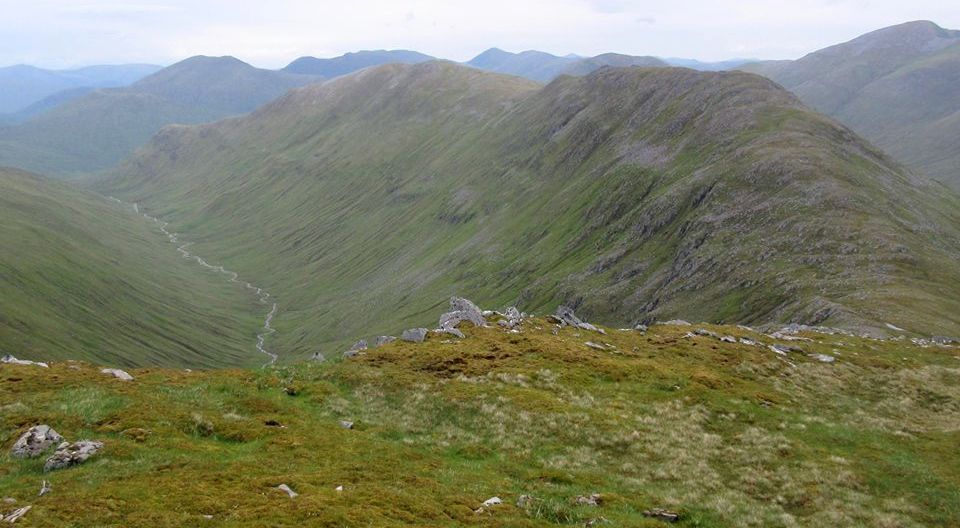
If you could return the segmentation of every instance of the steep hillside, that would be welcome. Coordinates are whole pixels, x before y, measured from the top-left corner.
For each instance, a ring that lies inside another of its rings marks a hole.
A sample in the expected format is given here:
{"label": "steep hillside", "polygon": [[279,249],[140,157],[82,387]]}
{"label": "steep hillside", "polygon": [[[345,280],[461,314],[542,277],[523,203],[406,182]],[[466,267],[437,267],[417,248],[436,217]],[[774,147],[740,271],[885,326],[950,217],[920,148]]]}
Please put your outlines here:
{"label": "steep hillside", "polygon": [[432,60],[433,57],[414,51],[402,50],[366,50],[350,53],[337,57],[331,58],[300,57],[282,70],[289,73],[321,76],[329,79],[351,73],[368,67],[394,63],[405,64],[415,64]]}
{"label": "steep hillside", "polygon": [[960,31],[946,30],[930,22],[921,21],[908,23],[879,30],[845,43],[816,52],[796,61],[780,61],[747,65],[743,69],[768,76],[797,94],[805,103],[842,121],[911,168],[960,188],[960,147],[954,139],[960,136],[960,92],[956,88],[960,79]]}
{"label": "steep hillside", "polygon": [[73,70],[48,70],[26,65],[22,65],[0,68],[0,114],[16,113],[43,99],[63,91],[84,87],[89,88],[101,88],[126,86],[161,69],[159,66],[136,64],[110,66],[94,66]]}
{"label": "steep hillside", "polygon": [[706,73],[670,68],[606,68],[584,77],[563,77],[547,86],[436,61],[414,66],[384,66],[294,92],[246,117],[208,126],[167,128],[99,188],[139,202],[197,241],[197,250],[260,280],[280,298],[278,343],[288,356],[311,354],[318,343],[346,341],[401,326],[427,323],[438,299],[461,291],[489,305],[516,303],[529,312],[569,301],[591,317],[617,324],[681,316],[723,322],[792,321],[885,330],[885,322],[917,332],[960,334],[960,200],[940,186],[904,173],[848,130],[802,106],[794,96],[762,77],[741,73]]}
{"label": "steep hillside", "polygon": [[[54,363],[48,368],[0,364],[0,498],[0,515],[29,507],[19,525],[41,527],[82,526],[166,527],[202,526],[645,527],[694,527],[957,526],[960,522],[960,460],[955,454],[960,435],[960,348],[809,333],[776,338],[738,327],[657,325],[645,333],[606,329],[606,335],[555,326],[541,317],[513,329],[464,327],[464,340],[432,334],[421,344],[395,342],[343,362],[309,363],[258,371],[133,370],[134,381],[121,382],[84,363]],[[42,468],[52,449],[28,460],[7,455],[18,437],[37,424],[47,424],[68,440],[100,440],[103,449],[83,464],[45,473]],[[53,490],[37,497],[44,480]]]}
{"label": "steep hillside", "polygon": [[541,82],[548,82],[561,75],[586,75],[604,66],[624,67],[629,66],[668,66],[665,62],[654,57],[641,57],[609,53],[587,58],[573,56],[559,57],[551,54],[533,50],[516,53],[507,52],[493,47],[465,64],[482,70],[519,76]]}
{"label": "steep hillside", "polygon": [[281,95],[291,88],[319,81],[317,77],[297,75],[258,69],[231,57],[194,57],[164,69],[126,88],[99,90],[64,103],[21,124],[0,130],[0,164],[19,167],[57,176],[68,176],[92,172],[108,168],[128,156],[164,126],[173,123],[186,124],[206,122],[248,112]]}
{"label": "steep hillside", "polygon": [[0,357],[9,354],[25,360],[84,359],[112,365],[137,366],[155,365],[209,367],[263,364],[268,359],[255,351],[256,334],[263,321],[264,307],[244,288],[181,257],[153,223],[101,197],[17,171],[0,169],[0,279]]}

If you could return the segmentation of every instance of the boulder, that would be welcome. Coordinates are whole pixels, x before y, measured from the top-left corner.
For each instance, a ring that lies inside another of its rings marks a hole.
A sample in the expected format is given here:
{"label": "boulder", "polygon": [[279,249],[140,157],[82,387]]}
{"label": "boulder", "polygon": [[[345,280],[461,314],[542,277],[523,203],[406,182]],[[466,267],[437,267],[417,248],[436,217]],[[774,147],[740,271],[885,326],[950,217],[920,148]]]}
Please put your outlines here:
{"label": "boulder", "polygon": [[427,328],[416,328],[405,330],[401,335],[401,340],[408,342],[420,343],[424,341],[428,332]]}
{"label": "boulder", "polygon": [[11,450],[10,455],[15,458],[33,458],[38,456],[51,447],[58,444],[63,441],[63,437],[47,425],[38,425],[32,427],[17,439]]}
{"label": "boulder", "polygon": [[378,336],[375,342],[375,346],[379,347],[390,343],[397,340],[397,338],[393,336]]}
{"label": "boulder", "polygon": [[462,331],[457,328],[451,327],[441,328],[440,331],[446,334],[452,335],[461,339],[466,337]]}
{"label": "boulder", "polygon": [[341,420],[339,423],[342,428],[350,430],[354,428],[354,422],[345,420]]}
{"label": "boulder", "polygon": [[0,522],[7,524],[14,524],[24,516],[28,512],[32,509],[32,505],[28,505],[15,510],[9,514],[5,516],[0,515]]}
{"label": "boulder", "polygon": [[46,363],[42,362],[38,362],[26,360],[21,360],[11,355],[5,355],[0,358],[0,363],[6,364],[27,365],[32,365],[47,368],[50,366]]}
{"label": "boulder", "polygon": [[737,343],[737,339],[735,337],[731,336],[724,336],[720,338],[721,341],[729,343]]}
{"label": "boulder", "polygon": [[118,369],[105,368],[101,369],[101,373],[111,375],[118,379],[122,381],[130,381],[134,380],[134,377],[128,373],[122,370]]}
{"label": "boulder", "polygon": [[313,361],[320,362],[324,362],[326,359],[324,354],[318,351],[311,356],[310,360]]}
{"label": "boulder", "polygon": [[298,496],[299,494],[294,491],[286,484],[281,484],[276,488],[286,493],[292,499]]}
{"label": "boulder", "polygon": [[568,325],[573,327],[593,331],[604,333],[593,325],[583,321],[576,316],[573,309],[564,305],[562,305],[557,308],[554,318],[560,321],[562,325]]}
{"label": "boulder", "polygon": [[658,509],[647,510],[643,512],[644,517],[650,518],[671,523],[677,522],[681,516],[678,513],[657,508]]}
{"label": "boulder", "polygon": [[366,340],[362,339],[361,339],[350,348],[349,350],[354,351],[368,350],[368,345]]}
{"label": "boulder", "polygon": [[574,500],[575,504],[580,505],[599,506],[602,502],[602,495],[594,493],[588,496],[579,496]]}
{"label": "boulder", "polygon": [[96,454],[103,448],[103,443],[98,441],[84,440],[72,443],[64,442],[59,445],[56,451],[52,456],[48,458],[44,466],[44,472],[66,468],[83,463]]}
{"label": "boulder", "polygon": [[692,324],[687,321],[679,319],[673,319],[675,320],[670,320],[663,323],[662,324],[668,325],[689,326]]}
{"label": "boulder", "polygon": [[644,332],[648,331],[648,326],[644,324],[639,324],[635,325],[634,330],[641,332]]}
{"label": "boulder", "polygon": [[450,304],[451,311],[443,314],[440,318],[439,323],[439,328],[454,328],[464,321],[469,321],[475,326],[484,328],[487,324],[482,312],[476,305],[467,299],[456,297],[451,297]]}
{"label": "boulder", "polygon": [[832,356],[824,354],[813,354],[810,356],[820,362],[827,363],[832,363],[836,361],[836,358]]}
{"label": "boulder", "polygon": [[709,330],[701,328],[699,328],[693,331],[696,335],[716,338],[720,338],[718,334]]}

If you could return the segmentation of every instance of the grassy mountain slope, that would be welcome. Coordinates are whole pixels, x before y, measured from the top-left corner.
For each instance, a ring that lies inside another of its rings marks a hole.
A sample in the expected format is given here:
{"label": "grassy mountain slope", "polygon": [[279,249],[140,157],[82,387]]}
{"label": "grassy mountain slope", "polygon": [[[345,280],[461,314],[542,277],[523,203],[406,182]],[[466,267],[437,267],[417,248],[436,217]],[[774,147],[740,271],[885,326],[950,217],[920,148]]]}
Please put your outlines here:
{"label": "grassy mountain slope", "polygon": [[101,197],[9,169],[0,169],[0,246],[4,247],[0,268],[0,355],[11,354],[22,359],[85,359],[113,365],[136,366],[152,365],[205,367],[262,364],[266,359],[255,351],[255,335],[262,322],[264,308],[243,288],[182,258],[153,223]]}
{"label": "grassy mountain slope", "polygon": [[291,88],[318,81],[319,78],[258,69],[231,57],[194,57],[164,69],[126,88],[99,90],[61,105],[21,124],[0,130],[0,164],[14,166],[56,176],[68,176],[98,171],[114,165],[145,143],[163,126],[175,123],[185,124],[206,122],[248,112],[281,95]]}
{"label": "grassy mountain slope", "polygon": [[[137,380],[125,383],[103,375],[91,365],[59,363],[48,369],[0,364],[0,494],[17,502],[0,504],[2,514],[30,504],[23,526],[453,526],[529,527],[602,525],[641,527],[669,526],[643,516],[643,511],[662,507],[680,513],[679,527],[956,526],[960,521],[960,460],[954,455],[960,436],[960,373],[957,348],[921,347],[904,342],[806,334],[799,351],[784,359],[766,348],[722,342],[712,337],[681,337],[692,327],[656,326],[645,334],[607,329],[607,336],[554,327],[542,319],[527,320],[518,334],[496,328],[465,328],[467,339],[453,342],[432,334],[424,344],[393,343],[349,361],[305,364],[267,370],[192,372],[154,369],[131,371]],[[71,440],[86,438],[104,441],[104,450],[81,466],[43,474],[43,460],[9,459],[8,449],[23,430],[44,422]],[[772,343],[778,341],[738,327],[707,327],[710,331]],[[601,495],[598,506],[576,505],[576,496]],[[831,365],[817,362],[805,353],[831,354],[838,359]],[[496,496],[504,503],[475,513],[484,500]],[[40,480],[49,480],[54,491],[37,498]],[[601,351],[583,345],[588,339],[613,345]],[[284,483],[300,495],[292,499],[276,487]],[[350,431],[339,426],[340,419],[356,423]]]}
{"label": "grassy mountain slope", "polygon": [[776,320],[883,328],[886,321],[914,331],[957,334],[960,327],[958,199],[941,187],[904,173],[846,129],[802,106],[795,97],[762,77],[741,73],[703,73],[682,69],[603,69],[585,77],[565,77],[545,86],[441,62],[413,66],[385,66],[295,92],[247,117],[207,126],[168,128],[99,187],[141,202],[198,242],[198,249],[266,285],[279,298],[278,339],[288,356],[309,354],[317,344],[386,332],[405,325],[431,324],[438,300],[460,292],[491,306],[517,302],[525,310],[543,310],[565,300],[600,320],[621,323],[679,316],[715,321],[769,322]]}
{"label": "grassy mountain slope", "polygon": [[960,75],[960,31],[946,30],[930,22],[921,21],[908,23],[873,32],[848,42],[816,52],[796,61],[779,61],[749,65],[742,69],[768,76],[797,94],[805,103],[842,121],[911,168],[960,188],[960,151],[952,138],[960,137],[960,93],[956,88]]}
{"label": "grassy mountain slope", "polygon": [[465,64],[487,71],[520,76],[540,82],[548,82],[561,75],[586,75],[604,66],[624,67],[629,66],[641,66],[645,67],[666,66],[665,62],[654,57],[643,56],[641,57],[609,53],[587,58],[573,56],[559,57],[548,53],[532,50],[516,53],[508,52],[492,47]]}
{"label": "grassy mountain slope", "polygon": [[23,65],[0,68],[0,114],[15,113],[45,98],[66,90],[84,87],[93,88],[119,87],[128,85],[159,70],[160,66],[136,64],[110,66],[94,66],[73,70],[49,70]]}
{"label": "grassy mountain slope", "polygon": [[329,79],[351,73],[364,68],[386,64],[396,63],[403,64],[415,64],[432,60],[433,57],[414,51],[402,50],[365,50],[345,54],[339,57],[329,58],[300,57],[282,70],[294,74],[317,75]]}

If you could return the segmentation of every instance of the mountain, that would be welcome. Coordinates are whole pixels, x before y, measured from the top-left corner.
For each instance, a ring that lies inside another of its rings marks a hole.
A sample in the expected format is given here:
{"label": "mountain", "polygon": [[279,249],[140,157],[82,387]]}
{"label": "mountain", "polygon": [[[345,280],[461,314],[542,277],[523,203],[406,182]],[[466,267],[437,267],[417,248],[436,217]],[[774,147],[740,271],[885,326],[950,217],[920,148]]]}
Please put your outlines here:
{"label": "mountain", "polygon": [[16,113],[45,98],[63,91],[84,87],[93,88],[119,87],[128,85],[161,69],[160,66],[141,64],[92,66],[74,70],[48,70],[26,65],[20,65],[0,68],[0,114]]}
{"label": "mountain", "polygon": [[415,51],[401,50],[365,50],[346,54],[338,57],[324,59],[312,57],[302,57],[294,61],[282,70],[286,72],[296,74],[315,75],[330,78],[342,76],[368,67],[394,63],[407,64],[415,64],[432,60],[433,57]]}
{"label": "mountain", "polygon": [[759,62],[754,59],[732,59],[723,61],[711,62],[700,61],[695,59],[673,58],[662,59],[671,66],[684,67],[702,71],[724,71],[736,69],[746,64]]}
{"label": "mountain", "polygon": [[66,177],[103,170],[117,163],[145,143],[164,126],[171,124],[191,124],[212,121],[248,112],[298,86],[318,82],[320,78],[259,69],[231,57],[193,57],[164,69],[125,88],[99,90],[67,101],[20,124],[0,130],[0,163],[55,176]]}
{"label": "mountain", "polygon": [[[423,343],[394,342],[345,360],[312,361],[263,370],[185,371],[181,369],[131,369],[132,381],[122,382],[83,362],[55,362],[47,368],[0,364],[0,438],[4,438],[0,515],[31,506],[19,524],[26,526],[118,526],[138,528],[293,526],[382,527],[493,526],[543,528],[563,526],[686,527],[956,526],[960,524],[959,459],[955,454],[960,411],[955,347],[807,332],[778,338],[735,326],[655,325],[645,332],[604,328],[606,334],[557,326],[544,317],[527,318],[514,329],[463,326],[464,340],[431,333]],[[57,444],[33,459],[8,455],[17,438],[41,423],[73,442],[82,438],[102,442],[102,449],[82,464],[45,473],[44,466]],[[43,480],[52,484],[52,495],[36,496]]]}
{"label": "mountain", "polygon": [[246,289],[202,268],[193,261],[182,258],[152,222],[100,196],[16,170],[0,168],[0,244],[4,249],[0,266],[0,354],[35,360],[76,359],[125,366],[211,367],[262,364],[266,358],[255,349],[256,335],[265,310]]}
{"label": "mountain", "polygon": [[880,152],[837,123],[804,107],[794,96],[765,78],[740,72],[706,73],[674,68],[604,68],[584,77],[562,77],[547,86],[439,61],[412,66],[387,65],[295,91],[246,117],[201,127],[168,127],[96,188],[140,202],[197,241],[197,250],[262,283],[278,296],[277,342],[287,358],[308,355],[321,343],[336,343],[429,323],[441,299],[460,292],[490,306],[516,305],[536,313],[566,301],[591,317],[617,325],[678,317],[750,324],[776,321],[834,325],[879,332],[889,323],[918,333],[960,334],[960,199],[942,186],[902,171]]}
{"label": "mountain", "polygon": [[667,66],[665,62],[654,57],[640,57],[609,53],[591,57],[581,57],[574,55],[560,57],[543,52],[531,50],[518,53],[511,53],[492,47],[465,64],[482,70],[518,76],[541,82],[548,82],[561,75],[585,75],[604,66],[624,67],[629,66]]}
{"label": "mountain", "polygon": [[940,180],[960,190],[960,144],[953,139],[960,137],[960,91],[955,89],[960,79],[960,31],[944,29],[929,21],[917,21],[886,28],[864,35],[853,40],[812,53],[796,61],[777,61],[747,65],[743,69],[767,76],[794,92],[807,104],[840,120],[912,169]]}
{"label": "mountain", "polygon": [[70,89],[64,90],[42,99],[14,113],[8,114],[0,115],[0,124],[5,125],[12,125],[21,123],[29,120],[34,117],[68,102],[94,92],[98,88],[84,87]]}

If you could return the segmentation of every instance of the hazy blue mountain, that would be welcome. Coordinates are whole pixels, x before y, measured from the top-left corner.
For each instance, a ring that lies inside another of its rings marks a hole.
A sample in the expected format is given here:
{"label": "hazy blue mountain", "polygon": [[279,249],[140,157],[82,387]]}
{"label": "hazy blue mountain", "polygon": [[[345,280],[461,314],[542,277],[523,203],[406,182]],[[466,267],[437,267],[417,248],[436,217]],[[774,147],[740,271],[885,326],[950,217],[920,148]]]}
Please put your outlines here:
{"label": "hazy blue mountain", "polygon": [[960,31],[944,29],[930,21],[915,21],[871,32],[848,42],[823,49],[795,61],[771,61],[745,65],[742,69],[767,76],[795,93],[808,105],[840,120],[909,167],[960,188],[960,55]]}
{"label": "hazy blue mountain", "polygon": [[318,81],[322,78],[256,68],[233,57],[193,57],[163,69],[127,87],[96,90],[56,106],[22,123],[0,130],[0,164],[61,177],[94,172],[111,166],[129,155],[166,125],[203,123],[249,112],[294,88]]}
{"label": "hazy blue mountain", "polygon": [[282,70],[289,73],[309,75],[317,75],[327,78],[332,78],[344,75],[368,67],[391,63],[412,64],[433,60],[433,57],[415,51],[403,50],[363,50],[332,58],[301,57],[297,59]]}
{"label": "hazy blue mountain", "polygon": [[757,62],[756,59],[746,59],[738,58],[721,61],[711,62],[700,61],[695,59],[675,58],[664,58],[663,60],[672,66],[683,67],[689,68],[701,71],[725,71],[732,70],[749,63]]}
{"label": "hazy blue mountain", "polygon": [[161,66],[142,64],[129,64],[125,65],[113,65],[93,66],[72,70],[49,70],[26,65],[19,65],[0,68],[0,114],[7,114],[17,112],[43,99],[63,91],[81,87],[98,88],[119,87],[126,86],[161,69]]}
{"label": "hazy blue mountain", "polygon": [[561,75],[586,75],[604,66],[624,67],[629,66],[668,66],[665,62],[655,57],[626,55],[609,53],[591,57],[580,57],[572,54],[562,57],[540,51],[530,50],[517,53],[512,53],[496,48],[490,48],[465,64],[482,70],[518,76],[541,82],[548,82]]}

